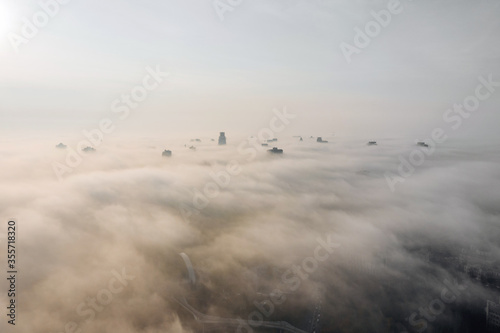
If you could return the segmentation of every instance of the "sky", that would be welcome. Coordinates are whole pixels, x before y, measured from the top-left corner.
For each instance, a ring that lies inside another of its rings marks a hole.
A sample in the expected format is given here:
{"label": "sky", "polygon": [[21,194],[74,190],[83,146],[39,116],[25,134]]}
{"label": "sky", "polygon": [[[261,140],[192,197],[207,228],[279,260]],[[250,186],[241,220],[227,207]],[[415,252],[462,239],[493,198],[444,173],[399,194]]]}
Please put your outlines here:
{"label": "sky", "polygon": [[[35,35],[21,43],[12,42],[14,34],[23,37],[24,18],[31,22],[42,9],[38,2],[1,0],[0,5],[0,60],[0,125],[3,133],[19,132],[64,135],[77,139],[83,129],[91,128],[103,118],[112,115],[112,102],[141,83],[146,73],[146,67],[158,68],[171,74],[133,110],[133,117],[121,122],[116,135],[162,134],[235,132],[248,134],[261,128],[273,108],[286,106],[302,119],[289,130],[295,134],[394,137],[421,137],[443,122],[442,115],[449,108],[474,92],[479,76],[493,75],[493,80],[500,80],[500,46],[498,42],[500,5],[494,0],[466,1],[400,1],[399,10],[371,41],[347,62],[340,46],[343,42],[353,45],[357,27],[364,31],[366,23],[374,20],[373,13],[388,9],[388,1],[271,0],[242,1],[220,15],[215,7],[216,1],[72,1],[58,5],[57,11]],[[498,138],[498,105],[500,97],[497,93],[481,104],[479,111],[454,135],[477,139]]]}

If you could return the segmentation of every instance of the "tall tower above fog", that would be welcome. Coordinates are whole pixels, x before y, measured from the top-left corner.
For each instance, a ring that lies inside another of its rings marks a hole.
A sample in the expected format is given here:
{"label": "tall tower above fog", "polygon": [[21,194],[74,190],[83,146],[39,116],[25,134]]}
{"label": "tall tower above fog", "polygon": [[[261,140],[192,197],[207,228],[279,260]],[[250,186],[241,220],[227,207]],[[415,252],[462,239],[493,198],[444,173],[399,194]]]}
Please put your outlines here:
{"label": "tall tower above fog", "polygon": [[225,132],[220,132],[220,135],[218,139],[218,144],[221,145],[225,145],[226,143],[226,141]]}

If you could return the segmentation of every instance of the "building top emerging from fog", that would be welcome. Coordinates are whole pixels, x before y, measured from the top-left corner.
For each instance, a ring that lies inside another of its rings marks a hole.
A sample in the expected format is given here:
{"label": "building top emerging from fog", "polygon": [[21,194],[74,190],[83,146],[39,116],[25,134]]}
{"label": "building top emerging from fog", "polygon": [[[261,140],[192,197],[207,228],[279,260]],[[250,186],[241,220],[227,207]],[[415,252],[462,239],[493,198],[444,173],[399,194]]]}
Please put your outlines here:
{"label": "building top emerging from fog", "polygon": [[225,132],[220,132],[220,135],[218,140],[218,144],[221,145],[225,145],[226,143],[226,141]]}
{"label": "building top emerging from fog", "polygon": [[273,147],[273,148],[268,150],[268,152],[276,154],[281,154],[283,153],[283,149],[278,149],[277,147]]}
{"label": "building top emerging from fog", "polygon": [[499,303],[496,303],[492,301],[487,300],[486,311],[486,318],[488,329],[490,329],[496,332],[498,332],[500,328],[500,300],[499,298]]}

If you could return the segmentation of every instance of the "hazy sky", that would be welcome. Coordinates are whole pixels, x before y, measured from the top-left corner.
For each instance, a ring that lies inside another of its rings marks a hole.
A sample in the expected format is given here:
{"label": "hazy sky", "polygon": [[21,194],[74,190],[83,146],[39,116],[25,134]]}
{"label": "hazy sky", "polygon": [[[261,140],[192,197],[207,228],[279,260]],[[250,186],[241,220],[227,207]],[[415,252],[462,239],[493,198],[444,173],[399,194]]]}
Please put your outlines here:
{"label": "hazy sky", "polygon": [[[212,1],[180,0],[176,1],[74,0],[60,7],[58,13],[32,38],[15,51],[8,37],[8,31],[22,36],[23,16],[31,20],[41,8],[37,1],[19,0],[0,0],[0,129],[60,132],[78,135],[82,129],[94,127],[103,116],[118,119],[111,111],[112,102],[142,82],[147,66],[167,71],[172,74],[132,112],[133,116],[119,123],[121,133],[200,132],[236,131],[251,133],[266,125],[273,108],[285,106],[301,118],[289,130],[295,133],[327,136],[331,133],[382,136],[412,135],[422,137],[441,124],[444,111],[474,92],[479,76],[493,75],[500,82],[500,4],[492,0],[469,1],[421,0],[400,2],[401,14],[393,15],[390,22],[348,64],[339,46],[343,42],[354,45],[355,27],[364,28],[373,18],[371,14],[387,8],[388,1],[366,0],[244,0],[220,20]],[[487,138],[498,133],[500,90],[489,99],[481,103],[480,108],[456,134]]]}

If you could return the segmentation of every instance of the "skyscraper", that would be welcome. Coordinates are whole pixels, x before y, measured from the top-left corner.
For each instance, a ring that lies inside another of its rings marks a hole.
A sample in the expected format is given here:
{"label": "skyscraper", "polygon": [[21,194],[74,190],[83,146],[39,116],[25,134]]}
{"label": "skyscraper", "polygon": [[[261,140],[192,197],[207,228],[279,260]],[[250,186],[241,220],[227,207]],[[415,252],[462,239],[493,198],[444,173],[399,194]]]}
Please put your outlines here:
{"label": "skyscraper", "polygon": [[220,135],[218,140],[218,144],[221,145],[225,145],[226,143],[226,141],[225,132],[220,132]]}
{"label": "skyscraper", "polygon": [[498,304],[492,301],[487,300],[486,313],[486,318],[488,329],[488,330],[493,331],[497,331],[500,327],[500,300]]}

